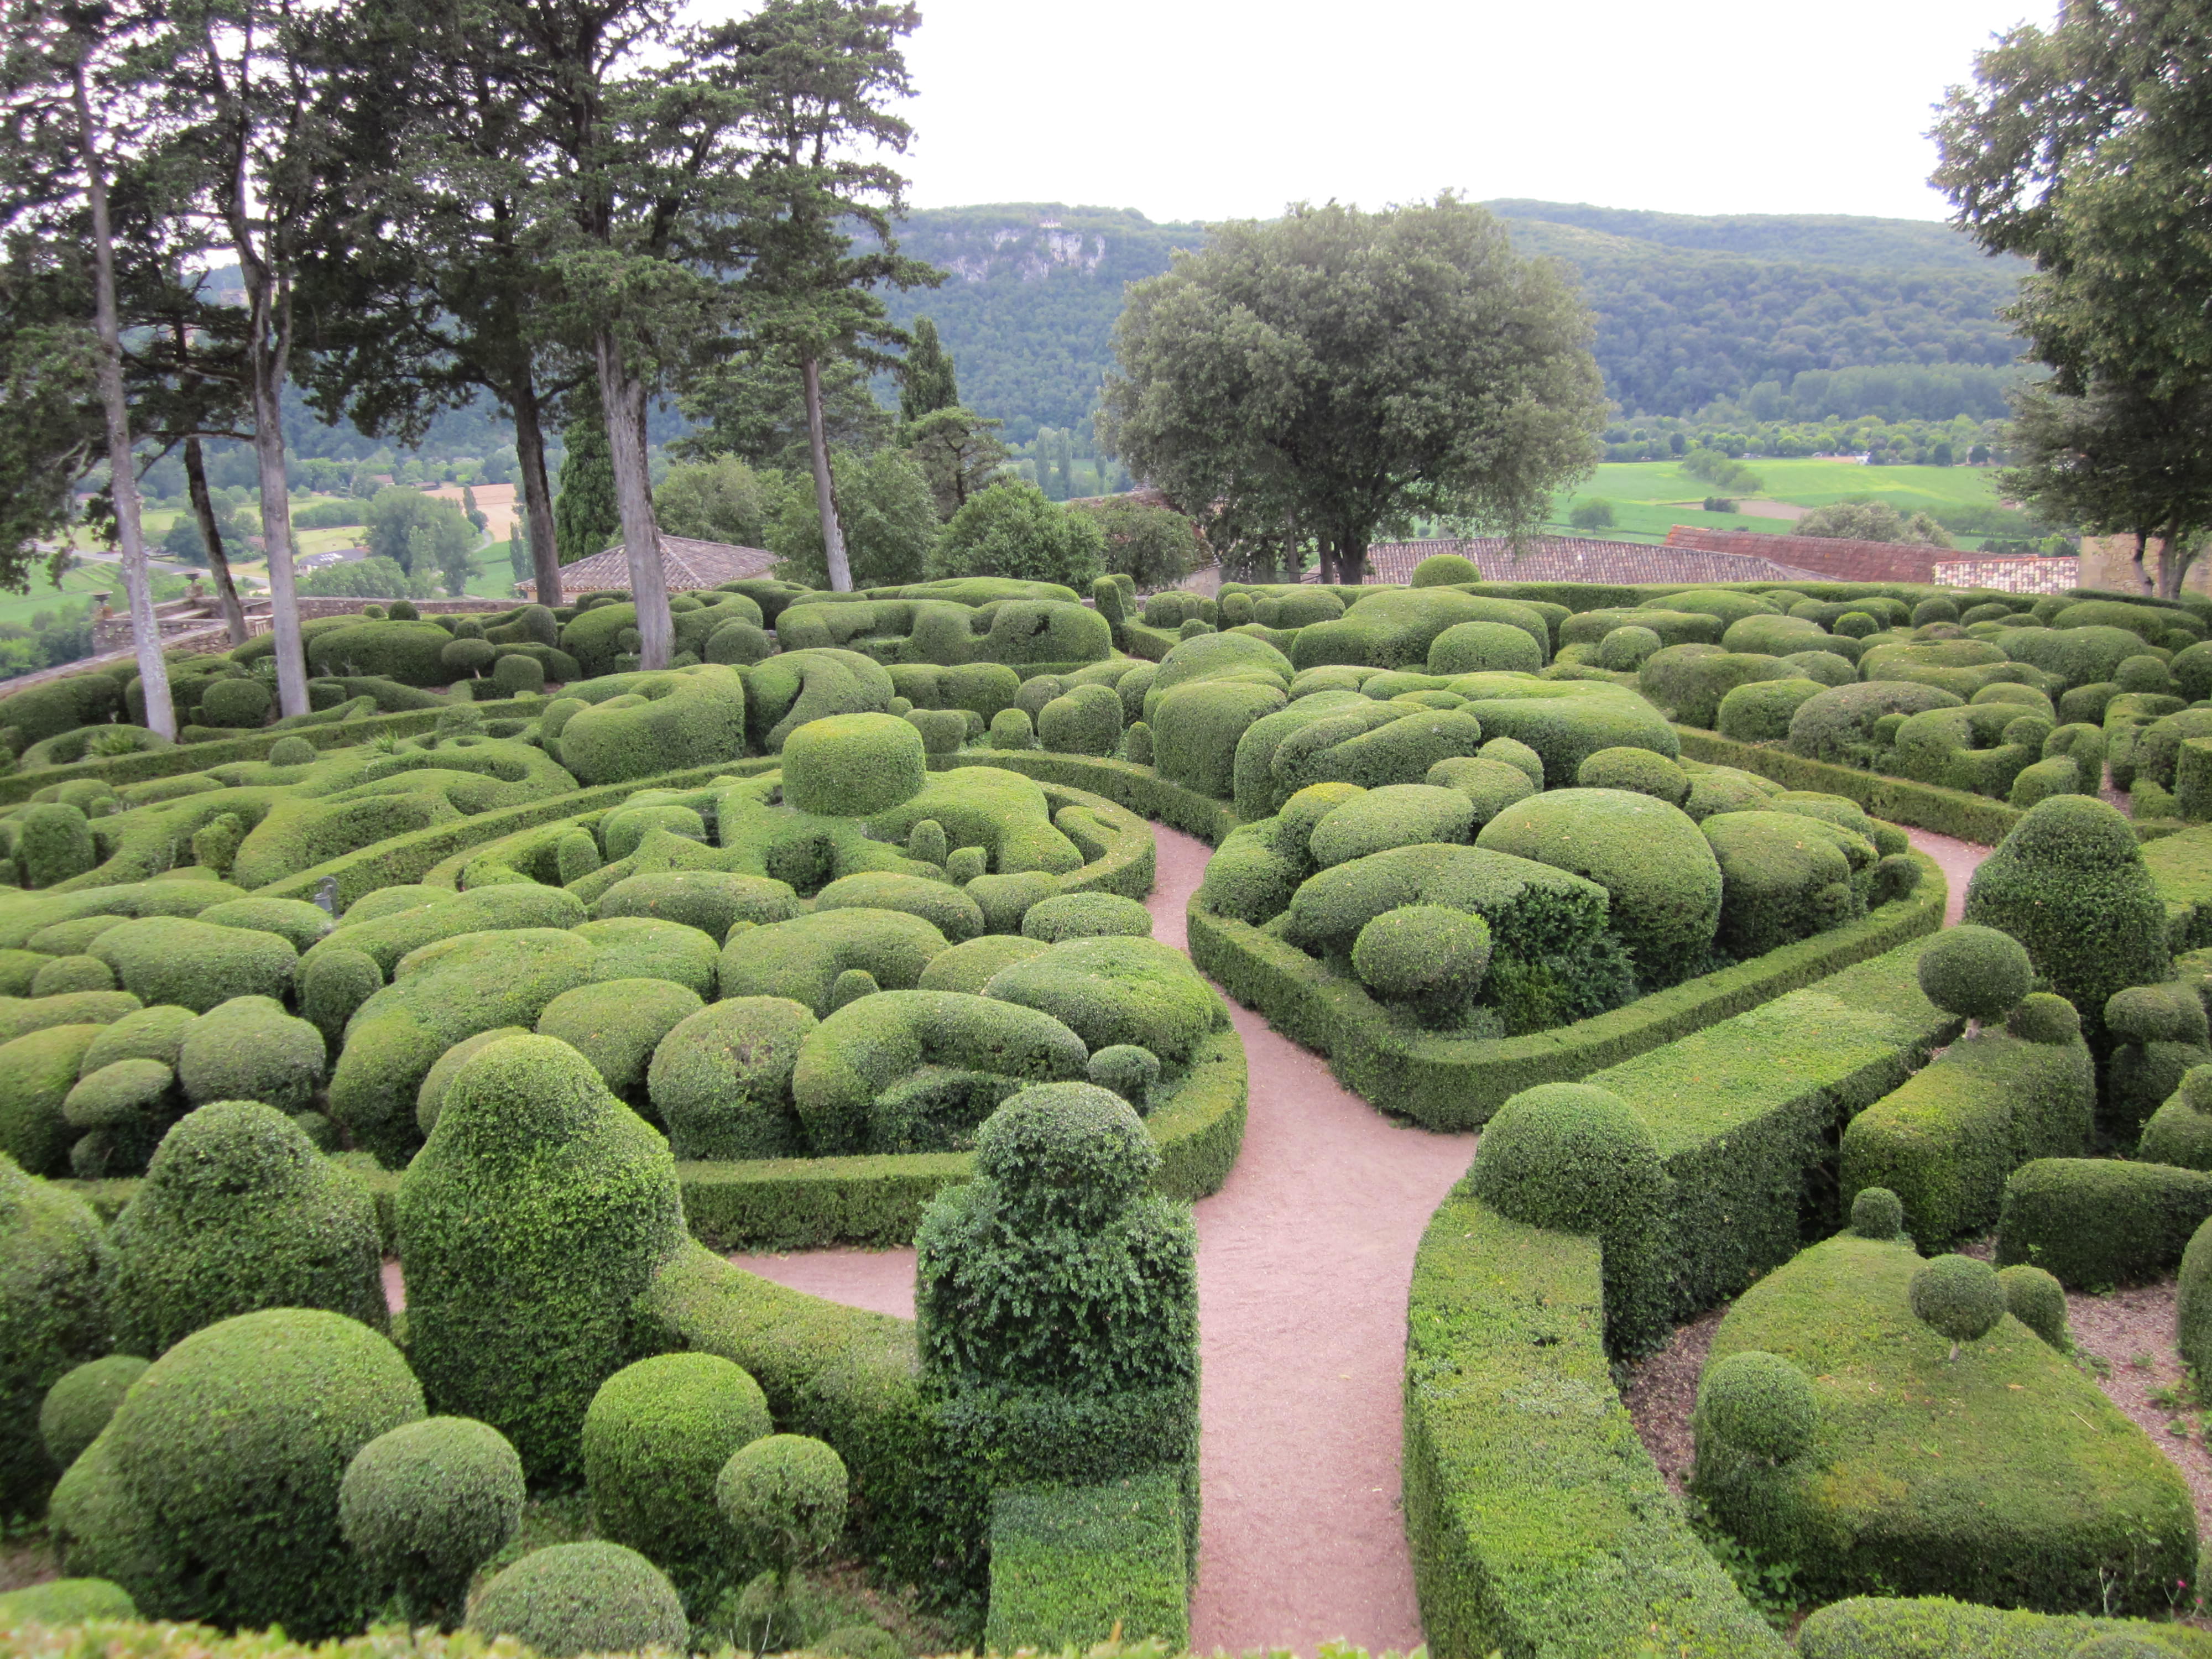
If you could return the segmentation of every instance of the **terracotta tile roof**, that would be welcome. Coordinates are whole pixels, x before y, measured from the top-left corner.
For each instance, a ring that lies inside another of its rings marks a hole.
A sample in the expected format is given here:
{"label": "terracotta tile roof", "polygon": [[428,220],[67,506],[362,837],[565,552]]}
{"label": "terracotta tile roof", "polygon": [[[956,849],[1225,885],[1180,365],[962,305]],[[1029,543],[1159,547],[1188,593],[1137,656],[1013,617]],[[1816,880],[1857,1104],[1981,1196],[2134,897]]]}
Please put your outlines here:
{"label": "terracotta tile roof", "polygon": [[1458,553],[1474,560],[1486,580],[1605,583],[1788,581],[1807,580],[1813,573],[1762,557],[1573,537],[1537,537],[1524,540],[1517,552],[1506,538],[1435,539],[1374,544],[1370,550],[1365,580],[1380,583],[1406,583],[1419,562],[1437,553]]}
{"label": "terracotta tile roof", "polygon": [[[770,574],[778,556],[764,550],[662,534],[659,539],[665,581],[669,592],[714,587],[726,581]],[[563,594],[603,590],[628,590],[630,583],[627,556],[620,544],[562,568]],[[517,584],[518,592],[534,598],[534,580]]]}

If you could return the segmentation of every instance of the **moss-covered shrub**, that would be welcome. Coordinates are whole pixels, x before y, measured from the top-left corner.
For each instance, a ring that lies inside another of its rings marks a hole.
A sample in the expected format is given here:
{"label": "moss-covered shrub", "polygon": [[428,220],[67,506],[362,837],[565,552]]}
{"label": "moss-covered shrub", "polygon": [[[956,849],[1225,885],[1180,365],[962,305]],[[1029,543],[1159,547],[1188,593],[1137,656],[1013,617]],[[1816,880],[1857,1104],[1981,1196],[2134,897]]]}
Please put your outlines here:
{"label": "moss-covered shrub", "polygon": [[187,1098],[196,1104],[218,1100],[255,1100],[289,1115],[306,1109],[324,1078],[325,1050],[322,1036],[311,1023],[286,1015],[281,1003],[267,997],[240,996],[223,1002],[186,1025],[179,1041],[176,1074]]}
{"label": "moss-covered shrub", "polygon": [[1527,859],[1584,877],[1607,890],[1611,901],[1610,922],[1648,980],[1666,984],[1700,972],[1719,922],[1723,884],[1720,865],[1698,825],[1678,809],[1648,796],[1617,789],[1555,790],[1516,803],[1491,821],[1476,838],[1479,848]]}
{"label": "moss-covered shrub", "polygon": [[1974,872],[1968,888],[1964,919],[2008,933],[2024,945],[2036,972],[2081,1012],[2093,1048],[2102,1041],[2102,1007],[2116,991],[2164,980],[2172,969],[2165,939],[2165,908],[2128,821],[2103,801],[2083,795],[2048,799],[2030,810]]}
{"label": "moss-covered shrub", "polygon": [[774,1432],[765,1397],[752,1376],[726,1358],[704,1353],[675,1353],[641,1359],[610,1377],[593,1397],[583,1425],[583,1462],[595,1525],[601,1536],[641,1551],[668,1573],[691,1607],[708,1608],[744,1559],[716,1507],[717,1480],[726,1464],[744,1448]]}
{"label": "moss-covered shrub", "polygon": [[1790,1462],[1811,1449],[1818,1425],[1819,1407],[1811,1383],[1802,1370],[1783,1357],[1751,1349],[1730,1353],[1707,1368],[1700,1380],[1696,1408],[1706,1429],[1751,1456],[1775,1464]]}
{"label": "moss-covered shrub", "polygon": [[[448,1091],[436,1127],[401,1179],[395,1207],[400,1258],[407,1278],[409,1354],[439,1411],[476,1417],[502,1431],[539,1478],[563,1479],[577,1470],[583,1414],[601,1382],[634,1358],[630,1306],[659,1266],[685,1241],[680,1197],[668,1144],[607,1091],[591,1063],[562,1042],[533,1036],[491,1044],[463,1066]],[[497,1230],[480,1224],[488,1212],[505,1218]]]}
{"label": "moss-covered shrub", "polygon": [[1999,1270],[1996,1276],[2008,1310],[2056,1350],[2069,1352],[2071,1346],[2064,1288],[2052,1274],[2029,1264],[2015,1264]]}
{"label": "moss-covered shrub", "polygon": [[1148,938],[1152,935],[1152,916],[1144,905],[1134,900],[1101,891],[1058,894],[1038,901],[1024,913],[1021,929],[1023,937],[1050,945],[1078,938],[1118,936]]}
{"label": "moss-covered shrub", "polygon": [[290,991],[300,954],[289,939],[271,933],[211,925],[184,917],[155,916],[133,921],[102,933],[91,951],[114,969],[123,986],[146,1002],[179,1006],[204,1013],[235,997],[284,998]]}
{"label": "moss-covered shrub", "polygon": [[616,1543],[592,1541],[556,1545],[534,1551],[501,1572],[484,1589],[470,1613],[468,1629],[487,1637],[511,1637],[544,1659],[570,1659],[585,1654],[629,1653],[655,1647],[683,1650],[690,1633],[681,1599],[671,1583],[643,1555]]}
{"label": "moss-covered shrub", "polygon": [[108,1249],[100,1223],[82,1198],[26,1175],[12,1160],[0,1155],[0,1406],[12,1431],[0,1440],[0,1505],[10,1514],[34,1513],[62,1465],[50,1457],[34,1426],[40,1422],[40,1401],[64,1377],[105,1352],[110,1341],[101,1273]]}
{"label": "moss-covered shrub", "polygon": [[119,1586],[100,1578],[76,1577],[46,1582],[0,1594],[0,1629],[30,1624],[59,1629],[98,1621],[130,1621],[139,1616],[130,1595]]}
{"label": "moss-covered shrub", "polygon": [[55,1468],[66,1468],[103,1431],[133,1382],[149,1367],[148,1359],[128,1354],[114,1354],[76,1366],[61,1376],[47,1392],[38,1413],[39,1437]]}
{"label": "moss-covered shrub", "polygon": [[53,1519],[70,1563],[98,1563],[149,1618],[258,1627],[277,1624],[308,1640],[357,1629],[374,1605],[371,1577],[339,1533],[339,1491],[347,1467],[363,1445],[423,1414],[422,1393],[398,1351],[382,1334],[332,1312],[283,1308],[242,1315],[197,1332],[165,1353],[127,1395],[106,1430],[58,1492]]}
{"label": "moss-covered shrub", "polygon": [[284,1307],[327,1309],[380,1330],[386,1323],[380,1236],[372,1195],[355,1173],[323,1158],[304,1133],[280,1112],[251,1101],[227,1101],[204,1106],[180,1120],[155,1150],[145,1179],[114,1223],[105,1283],[117,1345],[125,1352],[158,1355],[195,1330],[254,1310]]}
{"label": "moss-covered shrub", "polygon": [[1887,1240],[1899,1237],[1903,1229],[1903,1206],[1896,1193],[1886,1188],[1869,1187],[1861,1189],[1853,1198],[1850,1215],[1850,1230],[1855,1236],[1878,1240]]}
{"label": "moss-covered shrub", "polygon": [[409,1623],[458,1624],[473,1572],[505,1547],[519,1528],[526,1492],[520,1461],[511,1444],[489,1425],[463,1418],[432,1417],[391,1430],[362,1447],[348,1466],[337,1494],[340,1531],[364,1563],[374,1587],[396,1591]]}
{"label": "moss-covered shrub", "polygon": [[1913,1314],[1952,1343],[1951,1356],[1955,1362],[1960,1345],[1980,1340],[1994,1328],[2008,1310],[2003,1288],[1998,1283],[1996,1271],[1989,1263],[1972,1257],[1952,1255],[1934,1257],[1914,1273],[1909,1291]]}

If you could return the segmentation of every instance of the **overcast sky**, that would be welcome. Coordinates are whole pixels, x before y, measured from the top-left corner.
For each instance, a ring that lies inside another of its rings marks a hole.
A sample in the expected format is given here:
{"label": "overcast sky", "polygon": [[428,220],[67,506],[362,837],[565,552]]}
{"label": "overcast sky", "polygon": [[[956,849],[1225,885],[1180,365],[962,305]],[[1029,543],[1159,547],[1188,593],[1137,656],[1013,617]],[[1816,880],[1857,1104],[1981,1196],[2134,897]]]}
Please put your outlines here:
{"label": "overcast sky", "polygon": [[922,0],[924,24],[909,46],[918,137],[907,159],[916,207],[1033,201],[1139,209],[1157,221],[1272,216],[1291,200],[1340,198],[1370,208],[1455,188],[1478,200],[1509,196],[1691,213],[1834,213],[1942,219],[1946,204],[1924,184],[1934,155],[1923,135],[1946,86],[1970,78],[1972,54],[2000,30],[2055,13],[2053,0],[1360,0],[1323,6],[1309,0],[1124,0],[1090,6],[1022,0]]}

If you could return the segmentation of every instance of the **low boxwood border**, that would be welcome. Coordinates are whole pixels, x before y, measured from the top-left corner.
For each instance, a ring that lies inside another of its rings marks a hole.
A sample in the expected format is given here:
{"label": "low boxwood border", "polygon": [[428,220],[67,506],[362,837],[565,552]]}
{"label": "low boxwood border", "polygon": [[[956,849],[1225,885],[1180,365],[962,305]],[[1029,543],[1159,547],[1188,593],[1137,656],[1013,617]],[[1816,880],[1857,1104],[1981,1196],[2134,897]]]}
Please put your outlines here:
{"label": "low boxwood border", "polygon": [[1990,798],[1805,757],[1786,749],[1729,739],[1702,728],[1676,725],[1684,757],[1753,772],[1792,788],[1840,795],[1856,802],[1872,816],[1981,845],[1995,846],[2024,814],[2022,810]]}
{"label": "low boxwood border", "polygon": [[1327,1056],[1336,1076],[1372,1105],[1435,1130],[1479,1127],[1510,1096],[1540,1083],[1575,1080],[1806,986],[1942,927],[1947,886],[1934,860],[1915,853],[1922,877],[1913,893],[1857,921],[1571,1025],[1514,1037],[1474,1041],[1408,1033],[1358,986],[1260,928],[1218,915],[1194,893],[1188,910],[1189,951],[1198,966],[1284,1035]]}
{"label": "low boxwood border", "polygon": [[2145,842],[2143,857],[2176,924],[2170,941],[2177,950],[2193,950],[2212,944],[2212,825],[2185,829]]}

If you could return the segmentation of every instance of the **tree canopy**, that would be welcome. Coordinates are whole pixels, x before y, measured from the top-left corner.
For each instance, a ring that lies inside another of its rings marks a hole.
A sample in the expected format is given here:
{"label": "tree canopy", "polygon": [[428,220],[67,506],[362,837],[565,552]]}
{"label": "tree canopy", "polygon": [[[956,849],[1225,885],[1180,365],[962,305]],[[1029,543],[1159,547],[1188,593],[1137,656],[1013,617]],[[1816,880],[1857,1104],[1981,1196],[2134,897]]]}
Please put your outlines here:
{"label": "tree canopy", "polygon": [[1336,204],[1294,206],[1280,221],[1223,224],[1207,248],[1133,289],[1115,337],[1119,370],[1106,381],[1100,435],[1133,470],[1189,511],[1218,502],[1291,526],[1320,549],[1327,579],[1359,581],[1370,543],[1420,518],[1512,532],[1540,520],[1557,491],[1590,468],[1606,409],[1586,309],[1553,266],[1517,255],[1491,215],[1447,193],[1435,202],[1370,213]]}

